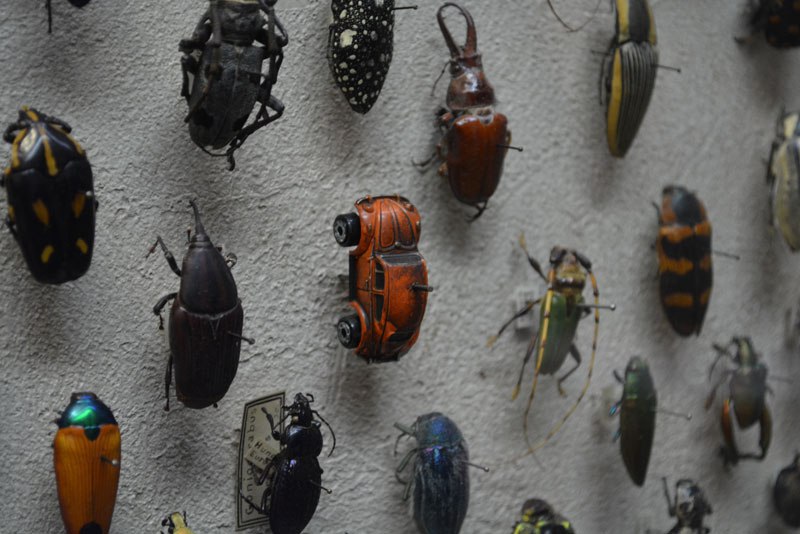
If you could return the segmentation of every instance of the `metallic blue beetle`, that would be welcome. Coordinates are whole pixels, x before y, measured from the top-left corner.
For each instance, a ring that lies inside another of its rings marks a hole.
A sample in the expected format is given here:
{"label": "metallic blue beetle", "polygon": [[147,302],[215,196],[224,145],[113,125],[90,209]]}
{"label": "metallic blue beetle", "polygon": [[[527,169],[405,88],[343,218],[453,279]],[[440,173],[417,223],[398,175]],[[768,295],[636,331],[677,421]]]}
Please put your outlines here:
{"label": "metallic blue beetle", "polygon": [[[438,412],[433,412],[419,417],[410,428],[395,422],[395,427],[402,432],[398,437],[394,448],[403,436],[414,436],[418,446],[408,452],[398,465],[396,472],[397,479],[406,485],[403,500],[409,499],[412,483],[414,487],[413,516],[421,534],[457,534],[460,530],[466,514],[469,500],[469,478],[467,467],[474,464],[469,464],[467,445],[459,429],[452,420]],[[413,479],[405,481],[400,478],[400,474],[413,458]]]}

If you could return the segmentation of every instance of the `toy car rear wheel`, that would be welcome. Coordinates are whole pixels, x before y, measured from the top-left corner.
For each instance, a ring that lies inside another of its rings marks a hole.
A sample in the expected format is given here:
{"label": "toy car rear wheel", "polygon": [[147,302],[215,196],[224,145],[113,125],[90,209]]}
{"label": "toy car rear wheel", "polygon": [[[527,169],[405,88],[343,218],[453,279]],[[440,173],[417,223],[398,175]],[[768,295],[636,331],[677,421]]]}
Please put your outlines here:
{"label": "toy car rear wheel", "polygon": [[340,318],[337,325],[337,335],[340,342],[344,347],[352,349],[357,347],[359,343],[361,335],[361,325],[358,315],[353,314]]}
{"label": "toy car rear wheel", "polygon": [[354,246],[358,244],[360,237],[361,224],[358,214],[352,213],[338,215],[335,219],[333,225],[334,236],[338,244],[344,247]]}

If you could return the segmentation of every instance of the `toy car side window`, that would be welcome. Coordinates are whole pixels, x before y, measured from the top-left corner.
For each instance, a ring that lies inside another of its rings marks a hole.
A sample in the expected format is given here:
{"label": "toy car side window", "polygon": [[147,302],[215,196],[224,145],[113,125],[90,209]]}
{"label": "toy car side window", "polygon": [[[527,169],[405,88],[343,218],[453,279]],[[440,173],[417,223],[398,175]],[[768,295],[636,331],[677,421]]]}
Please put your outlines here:
{"label": "toy car side window", "polygon": [[375,274],[374,289],[380,291],[384,291],[385,279],[384,269],[380,262],[376,262],[375,267]]}

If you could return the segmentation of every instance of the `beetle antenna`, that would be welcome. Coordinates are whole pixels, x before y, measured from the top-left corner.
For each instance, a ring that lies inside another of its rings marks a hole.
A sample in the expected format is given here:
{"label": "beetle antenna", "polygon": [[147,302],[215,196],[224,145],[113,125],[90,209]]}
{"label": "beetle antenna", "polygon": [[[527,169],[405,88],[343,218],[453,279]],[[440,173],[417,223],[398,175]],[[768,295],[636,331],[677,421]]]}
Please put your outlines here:
{"label": "beetle antenna", "polygon": [[444,65],[442,68],[440,73],[436,79],[432,87],[431,94],[431,96],[435,96],[435,91],[437,86],[439,82],[443,76],[447,67],[450,63],[449,59]]}
{"label": "beetle antenna", "polygon": [[331,456],[335,449],[336,443],[336,437],[334,432],[332,428],[326,420],[322,417],[318,411],[312,409],[312,413],[322,421],[328,428],[331,433],[333,440],[333,444],[328,456]]}
{"label": "beetle antenna", "polygon": [[601,0],[598,0],[592,13],[589,18],[585,21],[578,27],[574,28],[565,22],[557,12],[551,0],[547,0],[548,5],[551,11],[558,21],[570,32],[576,32],[580,30],[593,20],[597,13],[601,4]]}

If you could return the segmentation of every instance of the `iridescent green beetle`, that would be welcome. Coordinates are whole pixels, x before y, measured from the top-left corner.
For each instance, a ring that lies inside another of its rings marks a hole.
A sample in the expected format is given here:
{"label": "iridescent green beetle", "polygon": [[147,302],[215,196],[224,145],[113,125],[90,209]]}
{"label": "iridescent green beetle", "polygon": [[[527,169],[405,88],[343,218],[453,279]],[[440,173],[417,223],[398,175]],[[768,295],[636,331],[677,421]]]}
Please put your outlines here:
{"label": "iridescent green beetle", "polygon": [[767,170],[767,181],[770,187],[770,201],[771,223],[778,228],[789,248],[794,252],[800,248],[800,114],[793,112],[780,115],[776,130],[776,138],[773,143]]}
{"label": "iridescent green beetle", "polygon": [[601,80],[603,93],[602,102],[606,105],[607,121],[607,135],[609,151],[613,156],[621,158],[625,156],[637,133],[647,109],[655,83],[658,61],[657,36],[654,18],[647,0],[616,0],[616,32],[611,41],[608,52],[604,61]]}
{"label": "iridescent green beetle", "polygon": [[[523,456],[533,453],[547,443],[559,430],[576,409],[589,387],[595,359],[599,326],[599,308],[615,310],[615,305],[600,305],[598,285],[589,259],[577,251],[556,246],[552,248],[549,259],[550,269],[546,277],[539,263],[528,253],[523,235],[518,242],[525,252],[529,263],[541,278],[547,282],[548,286],[545,296],[530,302],[501,327],[497,334],[489,339],[488,346],[492,345],[508,326],[518,318],[528,314],[536,304],[541,303],[541,315],[538,333],[531,338],[519,377],[512,394],[512,400],[518,396],[525,367],[533,354],[537,353],[534,378],[523,420],[525,436],[528,441],[528,450]],[[594,309],[594,333],[586,381],[575,402],[556,425],[538,443],[531,445],[528,436],[528,416],[532,407],[539,375],[553,375],[562,367],[568,354],[576,361],[575,366],[558,379],[557,385],[560,395],[566,395],[561,385],[580,365],[582,357],[574,342],[579,321]],[[586,303],[582,294],[588,278],[591,283],[594,299],[593,305]]]}
{"label": "iridescent green beetle", "polygon": [[611,409],[611,415],[620,414],[620,426],[617,434],[620,440],[620,448],[624,464],[631,479],[638,486],[642,486],[646,477],[654,436],[657,405],[657,395],[648,365],[641,357],[633,356],[626,367],[624,379],[614,372],[615,377],[623,384],[623,396]]}

